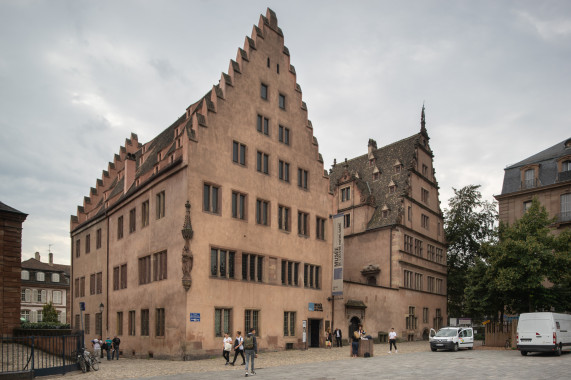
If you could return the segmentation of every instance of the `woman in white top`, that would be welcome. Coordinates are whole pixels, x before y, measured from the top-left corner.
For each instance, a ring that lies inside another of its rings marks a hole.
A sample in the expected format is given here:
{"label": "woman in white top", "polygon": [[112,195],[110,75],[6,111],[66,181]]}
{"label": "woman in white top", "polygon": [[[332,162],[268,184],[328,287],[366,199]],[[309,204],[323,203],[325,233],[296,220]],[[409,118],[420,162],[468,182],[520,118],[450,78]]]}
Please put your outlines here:
{"label": "woman in white top", "polygon": [[229,364],[229,355],[232,348],[232,338],[229,337],[227,333],[224,334],[223,347],[223,356],[226,360],[225,366]]}

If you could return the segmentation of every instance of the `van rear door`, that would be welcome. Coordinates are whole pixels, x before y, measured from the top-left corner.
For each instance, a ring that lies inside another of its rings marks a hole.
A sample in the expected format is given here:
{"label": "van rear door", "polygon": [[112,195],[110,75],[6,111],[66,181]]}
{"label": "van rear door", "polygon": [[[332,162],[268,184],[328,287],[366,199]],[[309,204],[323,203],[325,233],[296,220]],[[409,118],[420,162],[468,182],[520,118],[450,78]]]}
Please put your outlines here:
{"label": "van rear door", "polygon": [[520,346],[531,345],[535,346],[538,345],[553,345],[553,324],[552,320],[547,318],[543,319],[524,319],[520,318],[518,325],[519,342]]}

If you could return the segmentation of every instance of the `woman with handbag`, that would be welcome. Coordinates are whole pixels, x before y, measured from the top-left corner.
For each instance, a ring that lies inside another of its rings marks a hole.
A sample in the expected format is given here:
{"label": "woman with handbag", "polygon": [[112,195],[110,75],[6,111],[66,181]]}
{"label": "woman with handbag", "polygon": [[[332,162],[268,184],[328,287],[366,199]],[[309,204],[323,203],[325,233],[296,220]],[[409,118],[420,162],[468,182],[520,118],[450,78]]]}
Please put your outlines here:
{"label": "woman with handbag", "polygon": [[223,356],[226,360],[225,366],[229,364],[229,355],[232,348],[232,338],[229,337],[227,332],[224,334],[223,347]]}

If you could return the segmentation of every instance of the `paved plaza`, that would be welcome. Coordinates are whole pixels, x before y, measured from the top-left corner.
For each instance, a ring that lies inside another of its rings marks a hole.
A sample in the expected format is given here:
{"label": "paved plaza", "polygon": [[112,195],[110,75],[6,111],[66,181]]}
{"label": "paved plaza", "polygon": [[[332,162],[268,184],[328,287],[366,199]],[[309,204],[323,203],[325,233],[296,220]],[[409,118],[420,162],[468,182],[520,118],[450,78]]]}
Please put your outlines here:
{"label": "paved plaza", "polygon": [[[478,346],[473,350],[464,350],[457,352],[430,352],[428,342],[399,343],[399,354],[387,354],[387,344],[378,344],[374,346],[374,358],[349,358],[349,347],[328,349],[316,348],[303,351],[298,350],[261,353],[256,361],[256,375],[248,378],[272,379],[321,380],[348,379],[427,379],[431,378],[450,379],[541,379],[568,378],[571,371],[571,353],[564,353],[560,358],[550,354],[531,354],[526,357],[521,356],[519,352],[514,350],[494,349]],[[63,379],[80,377],[84,379],[123,379],[132,378],[152,380],[166,379],[171,380],[193,379],[218,380],[244,378],[245,372],[239,357],[236,366],[225,366],[223,357],[184,362],[178,361],[135,359],[122,359],[118,361],[103,360],[99,372],[87,373],[75,372],[62,375],[43,377],[43,379]]]}

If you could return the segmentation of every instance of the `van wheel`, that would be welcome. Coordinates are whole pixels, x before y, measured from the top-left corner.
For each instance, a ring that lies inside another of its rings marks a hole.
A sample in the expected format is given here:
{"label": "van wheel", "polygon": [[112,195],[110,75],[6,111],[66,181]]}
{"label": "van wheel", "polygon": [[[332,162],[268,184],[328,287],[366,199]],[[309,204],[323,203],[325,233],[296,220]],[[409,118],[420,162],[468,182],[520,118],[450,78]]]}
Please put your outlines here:
{"label": "van wheel", "polygon": [[526,351],[520,351],[521,355],[523,356],[527,356],[528,352]]}
{"label": "van wheel", "polygon": [[459,346],[458,343],[456,343],[453,348],[453,351],[456,352],[459,350]]}
{"label": "van wheel", "polygon": [[555,354],[557,356],[561,356],[562,351],[561,344],[559,344],[556,349]]}

